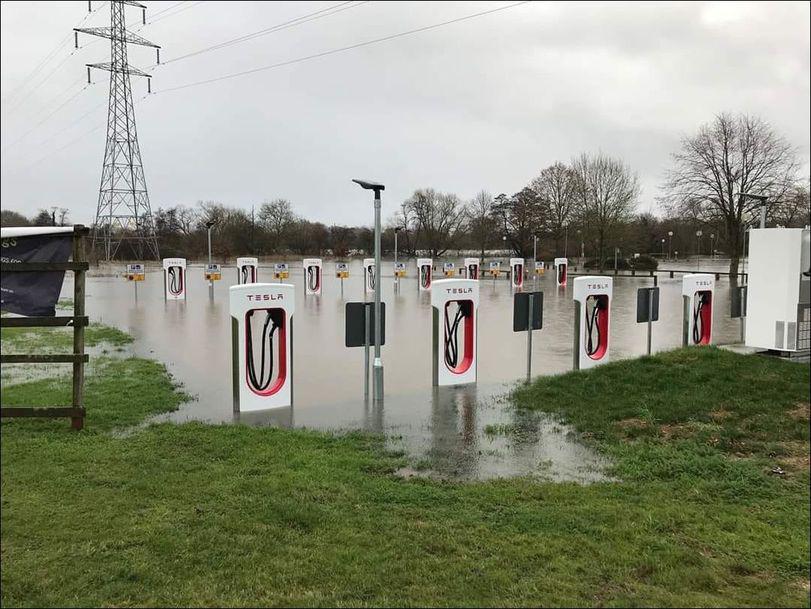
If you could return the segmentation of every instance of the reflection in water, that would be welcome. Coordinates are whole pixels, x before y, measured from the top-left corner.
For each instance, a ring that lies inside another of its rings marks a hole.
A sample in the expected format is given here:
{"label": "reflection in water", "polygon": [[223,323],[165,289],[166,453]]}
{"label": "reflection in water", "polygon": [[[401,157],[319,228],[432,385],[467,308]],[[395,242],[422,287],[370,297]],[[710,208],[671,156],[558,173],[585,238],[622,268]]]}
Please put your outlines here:
{"label": "reflection in water", "polygon": [[[292,268],[290,281],[297,286],[297,308],[294,317],[294,408],[238,416],[239,423],[335,430],[363,429],[385,434],[392,445],[405,449],[418,460],[426,458],[437,472],[466,479],[514,475],[542,475],[554,479],[599,480],[600,458],[579,443],[566,427],[542,414],[517,412],[500,399],[525,371],[526,334],[512,332],[512,291],[507,279],[483,279],[478,329],[479,362],[477,386],[434,389],[431,384],[432,313],[429,293],[419,293],[413,265],[395,292],[390,263],[385,263],[382,285],[383,301],[387,303],[387,343],[383,348],[386,393],[384,405],[363,403],[363,349],[344,348],[344,312],[346,302],[364,300],[361,262],[350,264],[351,276],[343,282],[335,277],[330,261],[325,264],[323,295],[305,297],[302,273]],[[139,286],[136,301],[134,287],[112,273],[96,273],[87,280],[88,310],[93,319],[123,328],[134,336],[133,355],[158,358],[196,399],[161,419],[176,421],[197,420],[229,422],[235,419],[232,409],[230,327],[227,289],[236,275],[225,271],[222,281],[215,282],[214,300],[210,302],[202,264],[188,269],[187,301],[164,301],[162,271],[151,271]],[[539,278],[537,288],[544,291],[544,328],[533,335],[533,365],[535,374],[555,374],[571,370],[573,318],[571,286],[556,288],[553,272]],[[653,283],[649,277],[615,279],[611,329],[612,360],[642,355],[646,348],[646,324],[635,324],[636,289]],[[681,341],[681,279],[660,278],[660,321],[653,326],[653,351],[678,347]],[[730,283],[724,280],[716,283],[715,342],[735,342],[740,334],[739,321],[727,319]],[[260,266],[259,280],[271,281],[271,269]],[[73,292],[69,276],[64,285],[66,296]]]}

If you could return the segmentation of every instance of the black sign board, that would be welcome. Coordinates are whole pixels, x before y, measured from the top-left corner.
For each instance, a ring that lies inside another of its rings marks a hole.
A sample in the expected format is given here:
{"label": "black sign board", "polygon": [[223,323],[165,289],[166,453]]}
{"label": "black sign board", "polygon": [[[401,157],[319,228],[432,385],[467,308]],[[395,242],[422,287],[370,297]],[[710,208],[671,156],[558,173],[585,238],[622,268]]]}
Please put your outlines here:
{"label": "black sign board", "polygon": [[746,317],[747,303],[747,286],[743,285],[732,289],[730,293],[730,318],[737,318]]}
{"label": "black sign board", "polygon": [[538,330],[542,329],[543,315],[543,292],[517,292],[514,296],[513,319],[513,332],[527,331],[529,324],[529,310],[530,294],[533,295],[533,317],[532,330]]}
{"label": "black sign board", "polygon": [[[367,311],[369,319],[369,346],[373,346],[375,342],[375,327],[374,306],[374,302],[347,302],[345,312],[345,343],[346,347],[360,347],[365,346],[366,326],[366,320],[364,312]],[[380,302],[381,312],[381,345],[385,345],[385,302]]]}
{"label": "black sign board", "polygon": [[[658,321],[659,317],[659,287],[644,287],[638,289],[637,296],[637,310],[636,319],[637,323],[642,323]],[[648,318],[649,310],[651,314],[651,319]]]}
{"label": "black sign board", "polygon": [[[5,311],[26,316],[55,316],[55,308],[63,283],[64,271],[42,272],[18,272],[2,273],[2,292],[0,292],[0,308]],[[50,234],[38,234],[26,236],[7,237],[2,239],[2,263],[30,263],[67,262],[71,255],[73,234],[68,231]]]}

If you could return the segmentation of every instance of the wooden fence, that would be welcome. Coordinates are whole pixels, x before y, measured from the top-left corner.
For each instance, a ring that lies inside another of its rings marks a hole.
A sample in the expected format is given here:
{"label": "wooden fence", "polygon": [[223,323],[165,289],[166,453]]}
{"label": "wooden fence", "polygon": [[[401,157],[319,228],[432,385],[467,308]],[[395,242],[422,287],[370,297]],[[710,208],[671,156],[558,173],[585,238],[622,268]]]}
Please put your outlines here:
{"label": "wooden fence", "polygon": [[31,272],[72,271],[74,275],[73,316],[9,317],[0,317],[0,327],[8,328],[21,327],[73,327],[73,352],[69,354],[10,354],[0,355],[0,364],[56,363],[69,363],[73,364],[72,387],[72,402],[70,406],[28,407],[0,407],[0,417],[22,417],[71,418],[71,428],[79,430],[84,426],[85,409],[83,403],[84,366],[88,361],[88,356],[85,352],[85,328],[88,324],[88,318],[85,313],[85,274],[89,267],[85,250],[89,229],[81,225],[75,225],[72,237],[72,261],[65,263],[1,263],[0,269],[3,273],[10,272]]}

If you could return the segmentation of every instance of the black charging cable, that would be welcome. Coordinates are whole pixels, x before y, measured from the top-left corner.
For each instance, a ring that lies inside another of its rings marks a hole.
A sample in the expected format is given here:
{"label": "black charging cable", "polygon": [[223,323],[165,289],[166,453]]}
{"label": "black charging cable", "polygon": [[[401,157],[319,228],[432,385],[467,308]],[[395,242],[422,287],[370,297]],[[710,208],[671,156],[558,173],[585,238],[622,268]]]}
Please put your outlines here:
{"label": "black charging cable", "polygon": [[598,318],[603,307],[600,299],[596,299],[590,315],[586,312],[586,332],[587,330],[586,351],[587,355],[591,356],[595,354],[601,345],[601,339],[600,328],[598,323]]}
{"label": "black charging cable", "polygon": [[702,312],[705,305],[709,304],[709,295],[706,293],[701,293],[698,298],[694,300],[693,321],[692,336],[694,344],[698,344],[701,340],[704,332]]}
{"label": "black charging cable", "polygon": [[317,291],[319,286],[319,277],[318,268],[314,266],[308,266],[307,272],[308,274],[308,285],[311,292]]}
{"label": "black charging cable", "polygon": [[172,295],[179,295],[183,289],[183,285],[182,268],[177,266],[171,266],[168,268],[169,280],[169,290]]}
{"label": "black charging cable", "polygon": [[422,265],[420,268],[420,278],[421,284],[423,288],[429,288],[430,265]]}
{"label": "black charging cable", "polygon": [[376,267],[374,266],[368,266],[367,269],[367,278],[369,289],[374,290],[375,286],[376,276],[375,277]]}
{"label": "black charging cable", "polygon": [[445,323],[444,354],[446,365],[452,369],[457,367],[459,359],[458,338],[458,329],[462,320],[468,316],[469,312],[465,302],[459,304],[452,323],[448,316],[448,309],[446,306],[444,319]]}
{"label": "black charging cable", "polygon": [[[254,353],[252,321],[255,310],[250,310],[247,315],[246,321],[247,369],[250,383],[256,391],[265,391],[272,381],[274,368],[273,337],[279,327],[270,310],[266,311],[266,316],[262,330],[260,368],[258,378],[256,372]],[[268,364],[267,378],[265,375],[266,359]]]}

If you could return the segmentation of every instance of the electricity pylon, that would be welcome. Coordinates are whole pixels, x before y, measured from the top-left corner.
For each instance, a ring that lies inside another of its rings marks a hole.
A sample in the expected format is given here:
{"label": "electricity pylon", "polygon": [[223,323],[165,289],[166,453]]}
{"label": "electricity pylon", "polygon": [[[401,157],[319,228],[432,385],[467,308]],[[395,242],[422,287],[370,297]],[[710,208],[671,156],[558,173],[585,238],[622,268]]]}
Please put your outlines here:
{"label": "electricity pylon", "polygon": [[131,250],[124,254],[141,259],[146,257],[159,258],[159,251],[137,136],[130,75],[142,76],[149,79],[151,75],[129,65],[127,57],[128,43],[155,48],[160,63],[159,46],[126,29],[124,4],[142,8],[144,24],[146,6],[132,1],[114,0],[110,2],[111,27],[75,28],[75,44],[78,49],[78,32],[111,39],[111,55],[109,63],[86,64],[89,83],[91,67],[110,72],[110,84],[106,143],[97,210],[92,238],[94,251],[103,244],[103,256],[108,261],[113,259],[124,241],[131,243]]}

